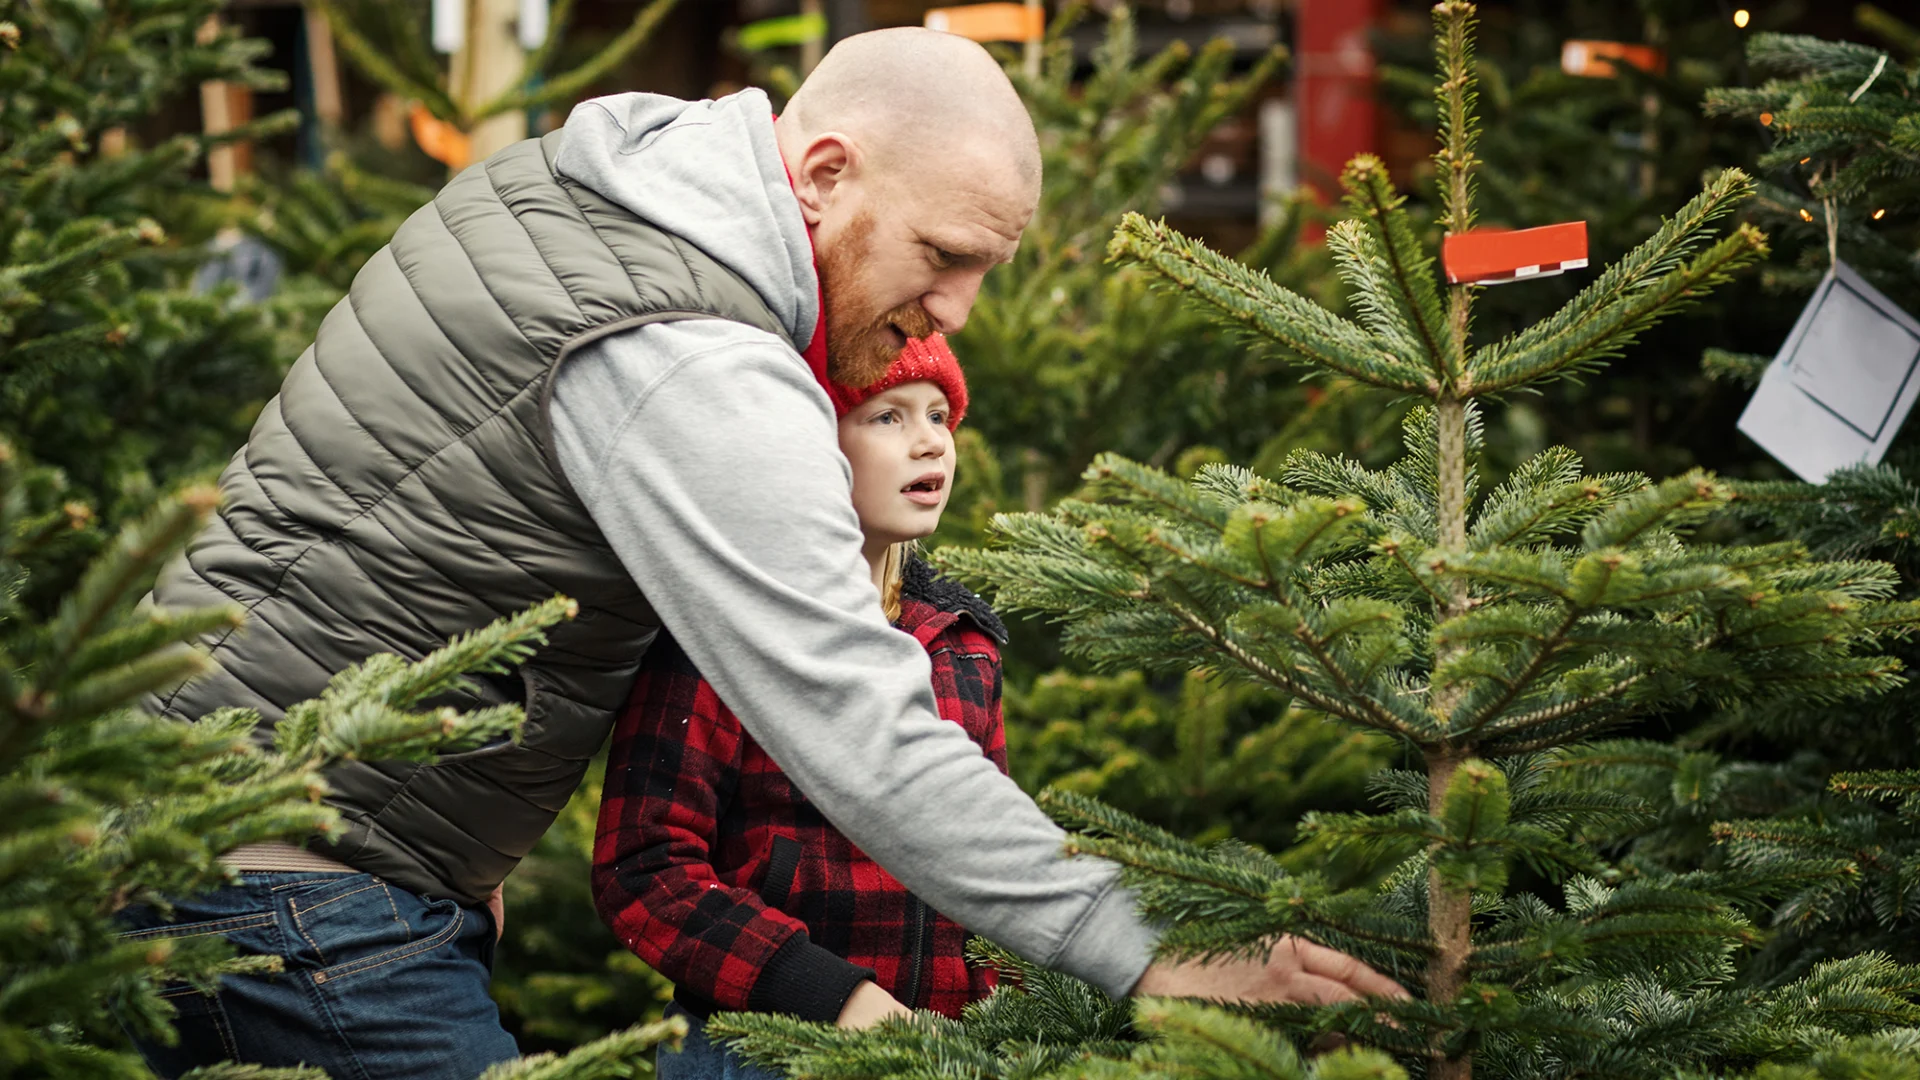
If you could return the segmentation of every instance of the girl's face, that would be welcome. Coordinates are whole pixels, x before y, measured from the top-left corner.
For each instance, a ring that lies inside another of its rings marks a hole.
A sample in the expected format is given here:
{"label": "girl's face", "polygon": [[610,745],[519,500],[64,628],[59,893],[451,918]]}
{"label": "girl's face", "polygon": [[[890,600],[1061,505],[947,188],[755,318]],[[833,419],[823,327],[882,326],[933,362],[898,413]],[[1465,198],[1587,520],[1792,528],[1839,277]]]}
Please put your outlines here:
{"label": "girl's face", "polygon": [[934,532],[950,494],[955,462],[954,438],[946,426],[949,408],[946,397],[934,382],[922,380],[890,388],[853,409],[838,421],[839,443],[852,468],[854,505],[870,548],[922,538]]}

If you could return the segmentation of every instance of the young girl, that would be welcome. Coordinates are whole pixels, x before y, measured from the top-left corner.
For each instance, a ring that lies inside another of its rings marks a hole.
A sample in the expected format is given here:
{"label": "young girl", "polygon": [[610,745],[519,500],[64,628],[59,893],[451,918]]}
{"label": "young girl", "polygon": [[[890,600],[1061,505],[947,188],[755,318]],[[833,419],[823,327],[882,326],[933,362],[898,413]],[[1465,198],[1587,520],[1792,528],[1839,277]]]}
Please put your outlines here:
{"label": "young girl", "polygon": [[[993,974],[962,957],[966,931],[926,906],[830,825],[757,745],[673,641],[663,634],[653,645],[613,735],[595,853],[594,891],[602,916],[637,955],[676,984],[675,1002],[697,1025],[680,1054],[661,1052],[661,1080],[731,1077],[753,1072],[703,1039],[697,1023],[714,1010],[770,1011],[853,1025],[913,1007],[954,1015],[993,986]],[[934,531],[950,493],[954,466],[953,430],[966,410],[966,387],[958,364],[940,336],[911,341],[882,379],[862,391],[833,387],[840,445],[852,468],[853,498],[880,601],[890,621],[928,649],[941,715],[962,725],[1003,773],[1006,768],[1000,701],[1002,624],[983,601],[910,555],[910,544]]]}

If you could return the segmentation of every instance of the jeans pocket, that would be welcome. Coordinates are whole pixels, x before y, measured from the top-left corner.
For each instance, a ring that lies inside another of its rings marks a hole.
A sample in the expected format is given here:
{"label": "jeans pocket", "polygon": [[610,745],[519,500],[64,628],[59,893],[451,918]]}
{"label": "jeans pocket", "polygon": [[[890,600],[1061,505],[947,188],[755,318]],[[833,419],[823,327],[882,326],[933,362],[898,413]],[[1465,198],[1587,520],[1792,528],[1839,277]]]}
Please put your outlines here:
{"label": "jeans pocket", "polygon": [[455,900],[427,901],[369,875],[356,875],[336,883],[298,891],[286,898],[289,918],[316,986],[338,982],[438,949],[457,939],[467,915]]}
{"label": "jeans pocket", "polygon": [[207,993],[191,985],[175,984],[162,989],[159,997],[175,1009],[173,1025],[178,1040],[173,1046],[149,1045],[142,1039],[140,1047],[151,1068],[163,1075],[173,1075],[185,1067],[217,1061],[234,1061],[240,1056],[232,1025],[219,992]]}

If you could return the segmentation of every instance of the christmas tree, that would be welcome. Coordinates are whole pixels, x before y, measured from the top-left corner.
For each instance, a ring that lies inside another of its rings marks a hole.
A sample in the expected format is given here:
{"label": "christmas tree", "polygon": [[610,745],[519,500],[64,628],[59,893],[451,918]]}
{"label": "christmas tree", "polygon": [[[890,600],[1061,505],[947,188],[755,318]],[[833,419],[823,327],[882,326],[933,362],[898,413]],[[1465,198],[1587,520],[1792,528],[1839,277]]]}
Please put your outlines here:
{"label": "christmas tree", "polygon": [[[1102,245],[1126,212],[1157,212],[1178,172],[1223,120],[1243,111],[1284,61],[1276,50],[1235,74],[1232,47],[1221,39],[1193,54],[1182,44],[1140,56],[1134,15],[1126,5],[1114,7],[1092,56],[1076,60],[1069,36],[1085,10],[1070,4],[1052,22],[1037,77],[1009,57],[1006,70],[1029,105],[1046,159],[1041,205],[1013,264],[988,276],[967,328],[955,339],[982,405],[960,433],[960,484],[935,543],[983,543],[997,511],[1043,508],[1074,490],[1087,463],[1111,447],[1189,474],[1210,460],[1277,461],[1292,449],[1348,447],[1373,462],[1398,446],[1398,412],[1390,395],[1344,381],[1332,387],[1305,386],[1277,359],[1249,354],[1228,332],[1168,295],[1150,289],[1150,274],[1101,265]],[[1006,679],[1008,736],[1016,778],[1032,792],[1053,783],[1105,799],[1180,832],[1247,835],[1276,845],[1288,842],[1310,797],[1334,806],[1359,806],[1362,778],[1382,764],[1383,743],[1325,728],[1270,698],[1188,674],[1148,680],[1132,674],[1111,678],[1063,667],[1052,628],[1015,622]],[[1287,193],[1241,261],[1302,289],[1318,288],[1327,259],[1322,249],[1297,242],[1302,226],[1319,214],[1304,193]],[[1282,430],[1265,430],[1253,417],[1291,416]]]}
{"label": "christmas tree", "polygon": [[190,283],[231,203],[194,174],[212,147],[287,130],[298,119],[288,111],[215,135],[188,133],[145,141],[149,116],[204,79],[275,90],[282,77],[254,66],[267,47],[227,29],[202,37],[200,27],[223,6],[216,0],[155,0],[143,3],[43,4],[4,0],[0,6],[0,351],[0,433],[12,440],[30,499],[43,510],[69,503],[77,533],[57,552],[44,551],[27,602],[41,611],[60,597],[93,550],[175,484],[222,465],[280,379],[284,352],[273,309],[239,303],[231,286],[200,293]]}
{"label": "christmas tree", "polygon": [[[542,629],[570,615],[574,604],[562,597],[462,637],[415,663],[390,655],[375,656],[335,677],[322,698],[294,706],[266,739],[251,711],[226,709],[191,725],[154,717],[136,707],[142,696],[204,671],[209,660],[188,644],[201,635],[240,624],[237,608],[166,612],[136,606],[148,580],[206,520],[218,496],[209,488],[190,488],[121,532],[47,618],[19,604],[25,557],[65,523],[30,511],[13,449],[0,442],[0,814],[0,1073],[13,1078],[150,1076],[121,1043],[116,1019],[149,1037],[164,1038],[177,996],[212,986],[223,973],[274,970],[274,957],[237,958],[218,936],[121,940],[113,915],[133,904],[156,904],[229,881],[219,855],[240,845],[271,840],[299,841],[339,827],[338,812],[324,804],[323,766],[343,758],[405,759],[465,749],[516,731],[523,718],[517,705],[464,714],[418,706],[474,671],[501,671],[521,662],[543,641]],[[627,1032],[560,1061],[533,1059],[500,1068],[499,1076],[633,1076],[637,1054],[681,1028],[664,1025]],[[236,1069],[201,1072],[200,1076],[319,1076],[311,1070]]]}
{"label": "christmas tree", "polygon": [[[1709,0],[1568,0],[1562,3],[1505,5],[1488,11],[1477,56],[1485,134],[1481,147],[1479,220],[1516,229],[1569,221],[1585,221],[1594,265],[1619,259],[1657,226],[1662,216],[1692,194],[1704,172],[1725,164],[1752,161],[1766,134],[1758,124],[1702,123],[1702,104],[1714,87],[1742,84],[1750,77],[1742,49],[1749,37],[1804,17],[1806,6],[1790,0],[1726,3]],[[1768,300],[1759,275],[1746,275],[1706,298],[1686,317],[1649,330],[1639,348],[1610,367],[1605,381],[1563,381],[1487,415],[1489,466],[1501,474],[1552,442],[1572,446],[1598,471],[1626,469],[1666,476],[1699,465],[1726,470],[1743,467],[1752,455],[1737,441],[1720,437],[1737,415],[1742,401],[1673,356],[1696,357],[1705,347],[1758,352],[1787,333],[1793,314]],[[1382,89],[1401,114],[1421,131],[1436,127],[1432,76],[1413,34],[1396,32],[1383,40]],[[1487,292],[1475,308],[1476,327],[1491,337],[1515,332],[1548,317],[1573,296],[1580,279],[1572,276]],[[1608,42],[1653,51],[1659,62],[1651,68],[1593,60],[1572,75],[1563,67],[1563,50],[1573,41]],[[1427,161],[1390,161],[1424,186]],[[1415,191],[1411,207],[1419,214],[1430,209]]]}
{"label": "christmas tree", "polygon": [[[1884,563],[1817,561],[1799,544],[1721,545],[1687,540],[1733,493],[1700,471],[1657,482],[1630,475],[1587,476],[1571,451],[1546,450],[1487,493],[1480,492],[1481,402],[1603,366],[1657,321],[1689,305],[1767,250],[1752,225],[1716,232],[1752,188],[1744,173],[1727,170],[1556,313],[1497,342],[1471,344],[1475,286],[1443,287],[1379,161],[1363,155],[1342,176],[1353,215],[1328,237],[1357,318],[1343,319],[1248,268],[1139,215],[1124,219],[1110,250],[1269,349],[1311,369],[1428,401],[1407,418],[1406,457],[1383,470],[1315,452],[1293,455],[1276,478],[1216,465],[1185,481],[1115,455],[1095,460],[1084,498],[997,520],[998,549],[942,552],[948,568],[991,586],[1000,602],[1064,618],[1067,649],[1102,667],[1176,673],[1202,667],[1249,682],[1345,728],[1376,731],[1398,742],[1414,768],[1383,773],[1374,786],[1385,813],[1310,815],[1305,831],[1382,861],[1388,872],[1378,889],[1341,890],[1238,840],[1198,845],[1085,798],[1057,793],[1045,801],[1075,833],[1069,849],[1119,861],[1174,958],[1262,954],[1284,935],[1301,935],[1357,955],[1414,990],[1411,1001],[1241,1008],[1234,1016],[1190,1006],[1145,1005],[1135,1019],[1084,989],[1009,962],[1009,988],[954,1025],[925,1018],[861,1038],[768,1017],[737,1016],[713,1023],[751,1057],[807,1075],[1204,1074],[1234,1060],[1237,1072],[1300,1075],[1293,1045],[1335,1033],[1391,1052],[1404,1068],[1428,1077],[1656,1076],[1805,1056],[1845,1036],[1916,1021],[1916,972],[1872,955],[1839,961],[1767,996],[1728,990],[1735,952],[1759,937],[1731,896],[1686,875],[1622,877],[1583,833],[1643,809],[1634,798],[1562,784],[1558,763],[1588,739],[1639,716],[1733,698],[1825,703],[1866,697],[1900,684],[1899,663],[1876,650],[1920,624],[1920,606],[1890,599],[1895,575]],[[1473,226],[1476,129],[1472,4],[1437,5],[1440,221],[1450,235]],[[1342,1057],[1318,1068],[1391,1076],[1381,1058]]]}
{"label": "christmas tree", "polygon": [[[1070,34],[1085,8],[1069,4],[1049,27],[1042,70],[1034,77],[1009,60],[1007,72],[1029,107],[1041,142],[1045,180],[1040,204],[1013,263],[986,278],[967,326],[953,341],[980,396],[974,424],[1011,490],[991,493],[998,509],[1039,509],[1076,487],[1078,475],[1099,451],[1113,448],[1166,466],[1194,446],[1211,445],[1234,460],[1251,460],[1273,432],[1260,430],[1250,419],[1279,412],[1313,414],[1291,436],[1298,442],[1339,423],[1375,422],[1386,401],[1357,394],[1305,393],[1290,371],[1239,349],[1231,338],[1172,299],[1149,291],[1147,275],[1102,266],[1103,245],[1125,212],[1157,213],[1175,176],[1223,121],[1239,113],[1282,67],[1286,54],[1276,49],[1236,75],[1232,43],[1217,39],[1194,54],[1182,42],[1140,57],[1135,22],[1127,5],[1115,5],[1085,71],[1076,60]],[[1325,256],[1296,240],[1312,213],[1308,196],[1291,192],[1274,206],[1268,226],[1240,258],[1303,289],[1317,282]],[[965,507],[940,539],[976,542]],[[974,500],[982,490],[971,472],[960,494]]]}
{"label": "christmas tree", "polygon": [[[1578,772],[1590,783],[1640,792],[1660,811],[1655,820],[1614,836],[1631,847],[1631,862],[1659,871],[1708,870],[1744,885],[1774,934],[1743,975],[1764,986],[1797,977],[1821,961],[1871,950],[1916,962],[1914,892],[1920,871],[1920,762],[1914,739],[1915,691],[1905,688],[1838,708],[1787,702],[1745,702],[1706,718],[1678,747],[1627,741],[1593,749]],[[1783,298],[1803,297],[1839,256],[1910,311],[1920,304],[1920,275],[1914,269],[1920,229],[1911,209],[1920,190],[1919,34],[1877,9],[1862,7],[1862,21],[1908,59],[1865,45],[1777,35],[1758,35],[1751,44],[1750,63],[1769,80],[1756,89],[1719,89],[1707,99],[1713,112],[1763,124],[1775,143],[1756,164],[1777,182],[1762,185],[1757,214],[1797,248],[1768,269],[1767,284]],[[1897,597],[1920,597],[1920,555],[1914,537],[1920,518],[1919,454],[1908,435],[1881,465],[1840,470],[1821,483],[1739,482],[1735,506],[1757,534],[1788,538],[1825,558],[1884,560],[1897,571]],[[1707,356],[1708,369],[1726,378],[1752,382],[1772,358],[1716,351]],[[1890,650],[1910,666],[1920,657],[1910,642]]]}

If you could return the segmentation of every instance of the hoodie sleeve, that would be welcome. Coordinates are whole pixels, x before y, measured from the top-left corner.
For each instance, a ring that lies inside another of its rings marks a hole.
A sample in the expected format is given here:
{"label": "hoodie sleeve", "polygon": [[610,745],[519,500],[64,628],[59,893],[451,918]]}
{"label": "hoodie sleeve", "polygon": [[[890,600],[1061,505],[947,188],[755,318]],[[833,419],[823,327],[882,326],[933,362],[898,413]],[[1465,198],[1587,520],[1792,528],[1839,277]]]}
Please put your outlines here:
{"label": "hoodie sleeve", "polygon": [[886,623],[861,552],[861,537],[829,402],[800,357],[778,338],[736,324],[701,320],[648,325],[582,348],[557,376],[551,414],[556,452],[568,480],[677,641],[770,756],[844,834],[939,912],[1037,963],[1083,978],[1117,997],[1145,971],[1156,938],[1110,862],[1064,856],[1062,831],[954,725],[936,715],[926,651]]}

